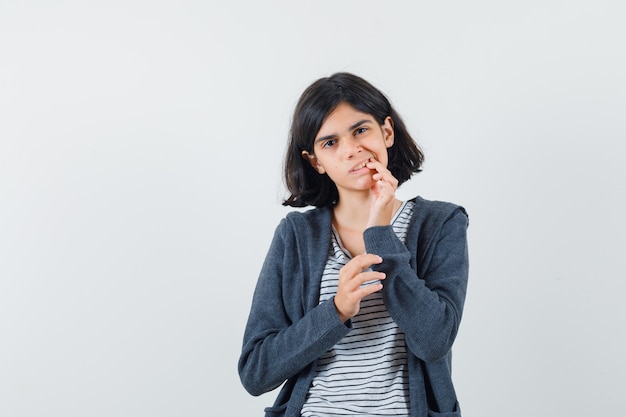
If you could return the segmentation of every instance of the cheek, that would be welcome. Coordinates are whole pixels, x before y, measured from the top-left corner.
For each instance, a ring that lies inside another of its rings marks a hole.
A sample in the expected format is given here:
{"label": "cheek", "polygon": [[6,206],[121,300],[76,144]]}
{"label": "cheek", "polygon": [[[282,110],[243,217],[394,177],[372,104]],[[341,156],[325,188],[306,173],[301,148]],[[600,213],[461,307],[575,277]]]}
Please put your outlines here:
{"label": "cheek", "polygon": [[389,159],[389,156],[387,151],[386,149],[376,153],[376,155],[375,155],[378,162],[380,162],[383,166],[387,167]]}

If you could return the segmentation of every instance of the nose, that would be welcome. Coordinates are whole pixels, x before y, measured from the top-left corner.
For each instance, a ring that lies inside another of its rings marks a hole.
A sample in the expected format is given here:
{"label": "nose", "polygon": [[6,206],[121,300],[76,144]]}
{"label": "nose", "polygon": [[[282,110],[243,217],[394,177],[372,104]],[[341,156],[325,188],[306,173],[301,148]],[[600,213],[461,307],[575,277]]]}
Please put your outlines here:
{"label": "nose", "polygon": [[350,159],[362,152],[362,147],[358,140],[350,134],[342,140],[344,153],[347,158]]}

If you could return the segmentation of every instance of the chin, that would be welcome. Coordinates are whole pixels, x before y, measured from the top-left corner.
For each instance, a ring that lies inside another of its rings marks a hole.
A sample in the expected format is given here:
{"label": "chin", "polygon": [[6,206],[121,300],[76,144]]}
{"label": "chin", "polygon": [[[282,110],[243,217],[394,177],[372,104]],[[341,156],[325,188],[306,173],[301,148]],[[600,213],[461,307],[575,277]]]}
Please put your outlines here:
{"label": "chin", "polygon": [[370,180],[359,182],[356,188],[362,191],[369,191],[374,185],[375,183],[376,182],[370,179]]}

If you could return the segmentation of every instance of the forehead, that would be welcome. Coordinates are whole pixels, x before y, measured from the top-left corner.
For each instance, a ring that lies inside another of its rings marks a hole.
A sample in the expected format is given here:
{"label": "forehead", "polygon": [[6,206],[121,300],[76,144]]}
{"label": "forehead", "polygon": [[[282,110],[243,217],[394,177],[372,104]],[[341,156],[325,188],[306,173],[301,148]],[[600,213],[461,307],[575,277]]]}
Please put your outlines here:
{"label": "forehead", "polygon": [[364,121],[374,123],[375,119],[372,115],[359,111],[348,103],[342,102],[331,112],[327,116],[322,124],[316,137],[339,134],[351,129],[355,124]]}

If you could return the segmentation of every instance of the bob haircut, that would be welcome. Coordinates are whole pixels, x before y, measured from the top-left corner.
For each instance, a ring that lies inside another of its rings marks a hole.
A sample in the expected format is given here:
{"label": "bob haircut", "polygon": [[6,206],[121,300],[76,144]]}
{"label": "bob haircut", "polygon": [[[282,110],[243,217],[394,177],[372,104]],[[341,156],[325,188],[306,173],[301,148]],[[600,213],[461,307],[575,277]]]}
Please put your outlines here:
{"label": "bob haircut", "polygon": [[334,182],[325,174],[318,173],[302,155],[303,150],[313,154],[313,145],[315,137],[329,114],[341,103],[347,103],[359,111],[372,115],[381,126],[388,115],[393,120],[394,144],[388,151],[388,168],[400,185],[406,181],[415,173],[419,173],[425,156],[408,132],[403,121],[384,94],[362,78],[346,72],[340,72],[327,77],[318,79],[303,92],[296,106],[292,120],[284,168],[284,180],[290,196],[282,202],[283,206],[301,207],[312,206],[321,207],[332,206],[337,203],[339,196]]}

